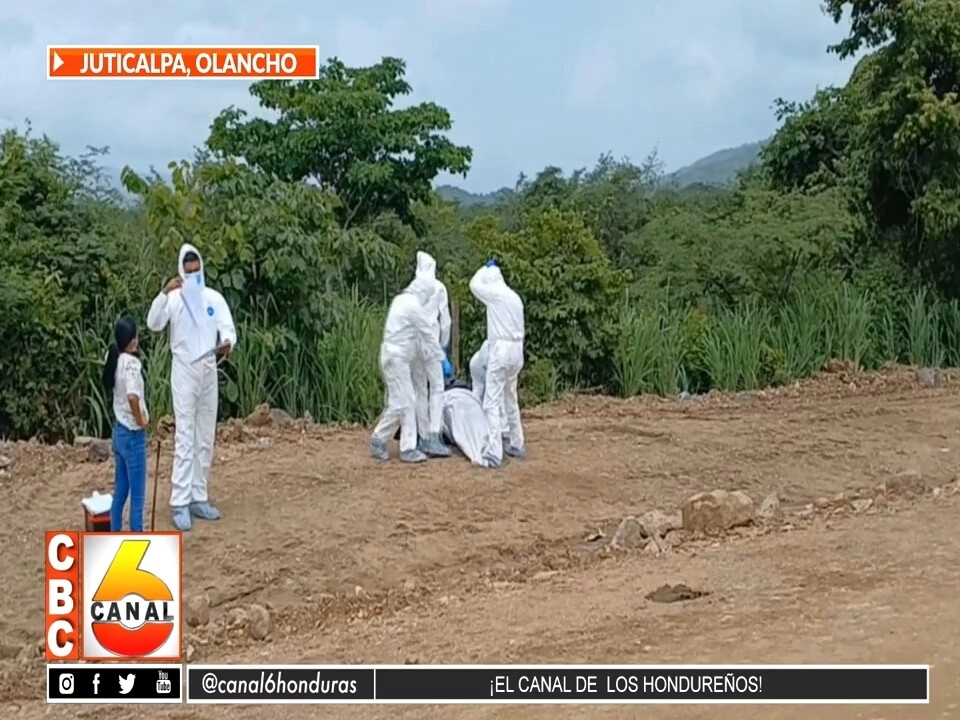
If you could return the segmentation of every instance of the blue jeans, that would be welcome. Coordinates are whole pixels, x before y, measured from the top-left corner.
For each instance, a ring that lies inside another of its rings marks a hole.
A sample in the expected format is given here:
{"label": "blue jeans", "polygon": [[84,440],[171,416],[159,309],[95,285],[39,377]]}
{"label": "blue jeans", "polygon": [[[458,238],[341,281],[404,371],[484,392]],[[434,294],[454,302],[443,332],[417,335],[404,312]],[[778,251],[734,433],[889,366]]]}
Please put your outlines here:
{"label": "blue jeans", "polygon": [[134,431],[116,422],[113,433],[113,447],[115,463],[115,485],[111,510],[111,531],[116,532],[123,530],[123,511],[129,494],[130,500],[130,530],[134,532],[142,532],[147,478],[147,437],[146,428]]}

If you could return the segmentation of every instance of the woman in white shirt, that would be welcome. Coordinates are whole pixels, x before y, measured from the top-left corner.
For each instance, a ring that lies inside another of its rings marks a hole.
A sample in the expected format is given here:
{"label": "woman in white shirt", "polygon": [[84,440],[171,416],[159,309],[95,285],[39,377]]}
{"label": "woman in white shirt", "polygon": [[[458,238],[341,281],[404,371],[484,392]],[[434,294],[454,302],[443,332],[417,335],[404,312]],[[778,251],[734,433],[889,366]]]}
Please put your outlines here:
{"label": "woman in white shirt", "polygon": [[142,533],[145,503],[147,472],[147,427],[149,420],[146,404],[141,362],[138,356],[139,349],[137,326],[133,318],[126,316],[118,320],[114,329],[114,343],[109,349],[102,380],[107,396],[111,398],[115,419],[113,434],[113,449],[115,465],[115,483],[111,513],[111,531],[122,531],[124,507],[129,494],[130,500],[130,531]]}

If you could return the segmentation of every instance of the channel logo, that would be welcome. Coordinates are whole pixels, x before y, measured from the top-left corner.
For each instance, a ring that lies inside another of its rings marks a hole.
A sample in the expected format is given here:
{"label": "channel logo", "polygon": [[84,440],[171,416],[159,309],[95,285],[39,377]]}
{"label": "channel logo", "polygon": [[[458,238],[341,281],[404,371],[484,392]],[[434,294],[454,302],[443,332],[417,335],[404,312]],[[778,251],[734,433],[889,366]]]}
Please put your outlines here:
{"label": "channel logo", "polygon": [[181,534],[173,533],[83,533],[81,538],[83,631],[81,641],[83,659],[145,659],[177,662],[182,656],[182,555]]}
{"label": "channel logo", "polygon": [[83,533],[75,531],[48,531],[45,535],[45,621],[46,657],[47,661],[116,659],[129,658],[180,661],[182,642],[181,606],[182,602],[182,536],[179,532],[139,533]]}

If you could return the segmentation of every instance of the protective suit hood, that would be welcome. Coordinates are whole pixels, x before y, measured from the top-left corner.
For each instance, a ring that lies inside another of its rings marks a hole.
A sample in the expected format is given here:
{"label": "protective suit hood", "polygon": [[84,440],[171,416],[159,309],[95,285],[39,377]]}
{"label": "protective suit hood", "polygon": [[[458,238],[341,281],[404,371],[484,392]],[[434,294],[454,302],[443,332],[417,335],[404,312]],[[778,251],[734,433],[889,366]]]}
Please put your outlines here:
{"label": "protective suit hood", "polygon": [[428,306],[437,292],[436,287],[432,281],[418,275],[405,289],[404,292],[412,294],[424,306]]}
{"label": "protective suit hood", "polygon": [[199,260],[200,264],[200,273],[202,274],[204,270],[204,263],[202,255],[196,247],[189,243],[184,243],[180,248],[178,260],[178,272],[181,279],[185,279],[186,275],[184,268],[184,258],[188,253],[193,252]]}
{"label": "protective suit hood", "polygon": [[427,253],[419,250],[416,254],[416,269],[415,274],[417,278],[424,278],[432,280],[436,280],[436,261],[432,256]]}

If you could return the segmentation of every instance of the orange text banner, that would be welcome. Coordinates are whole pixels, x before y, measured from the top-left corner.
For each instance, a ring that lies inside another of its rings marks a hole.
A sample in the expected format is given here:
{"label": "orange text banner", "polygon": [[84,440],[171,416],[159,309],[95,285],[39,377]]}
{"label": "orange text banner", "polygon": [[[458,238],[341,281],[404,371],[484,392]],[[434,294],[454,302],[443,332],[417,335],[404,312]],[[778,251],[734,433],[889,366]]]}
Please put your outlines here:
{"label": "orange text banner", "polygon": [[116,46],[51,46],[47,48],[47,79],[314,79],[318,77],[320,63],[319,46]]}

